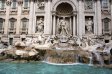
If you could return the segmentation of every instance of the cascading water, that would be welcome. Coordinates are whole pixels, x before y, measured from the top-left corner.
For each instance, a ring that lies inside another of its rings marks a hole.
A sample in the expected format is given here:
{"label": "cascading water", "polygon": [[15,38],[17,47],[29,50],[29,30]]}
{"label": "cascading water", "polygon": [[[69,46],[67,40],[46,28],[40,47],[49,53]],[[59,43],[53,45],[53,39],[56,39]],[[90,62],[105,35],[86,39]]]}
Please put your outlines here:
{"label": "cascading water", "polygon": [[102,67],[104,64],[104,62],[101,55],[99,54],[101,53],[95,52],[94,53],[97,59],[101,65]]}
{"label": "cascading water", "polygon": [[76,63],[79,63],[79,55],[76,55]]}
{"label": "cascading water", "polygon": [[89,65],[92,66],[93,64],[93,58],[92,54],[90,54],[89,59]]}

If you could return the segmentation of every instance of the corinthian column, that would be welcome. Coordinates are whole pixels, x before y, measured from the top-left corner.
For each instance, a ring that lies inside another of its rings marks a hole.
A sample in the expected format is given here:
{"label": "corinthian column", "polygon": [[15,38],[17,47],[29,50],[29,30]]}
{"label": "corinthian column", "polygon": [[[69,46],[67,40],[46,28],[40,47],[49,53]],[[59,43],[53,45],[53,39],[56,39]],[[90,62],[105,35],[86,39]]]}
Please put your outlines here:
{"label": "corinthian column", "polygon": [[94,6],[95,4],[95,10],[94,23],[94,34],[97,35],[98,30],[97,32],[98,28],[97,30],[97,2],[96,0]]}
{"label": "corinthian column", "polygon": [[51,13],[51,0],[47,0],[45,4],[45,18],[44,22],[45,20],[44,25],[44,34],[48,34],[48,35],[52,33],[52,23],[51,18],[52,20],[51,16],[52,18]]}
{"label": "corinthian column", "polygon": [[76,34],[76,16],[74,14],[73,19],[73,36],[77,35]]}
{"label": "corinthian column", "polygon": [[35,7],[37,3],[34,1],[34,5],[33,16],[33,23],[32,27],[33,25],[32,30],[33,28],[32,33],[35,34],[36,26],[36,16],[35,11],[36,13],[36,7]]}
{"label": "corinthian column", "polygon": [[98,33],[96,34],[101,35],[102,35],[102,28],[101,15],[101,5],[100,0],[97,0],[97,23],[98,27],[97,25]]}
{"label": "corinthian column", "polygon": [[53,30],[53,35],[57,34],[56,33],[56,16],[54,14],[53,19],[53,29],[52,32]]}
{"label": "corinthian column", "polygon": [[34,2],[33,1],[35,0],[30,0],[30,8],[29,19],[29,23],[28,30],[28,34],[32,34],[32,30],[33,31],[32,29],[33,25],[32,27],[33,23],[33,18],[34,6]]}
{"label": "corinthian column", "polygon": [[10,9],[11,2],[12,1],[8,0],[6,2],[6,12],[5,23],[4,30],[4,34],[8,34],[8,23],[9,19]]}
{"label": "corinthian column", "polygon": [[[111,1],[111,25],[112,23],[112,0]],[[112,24],[111,26],[111,35],[112,33]]]}
{"label": "corinthian column", "polygon": [[79,4],[78,15],[78,26],[77,24],[78,31],[77,31],[79,36],[82,37],[83,31],[84,28],[85,30],[84,23],[84,11],[83,6],[84,8],[82,1],[83,0],[79,0]]}
{"label": "corinthian column", "polygon": [[16,34],[19,34],[20,30],[20,28],[21,22],[20,24],[21,20],[21,16],[22,8],[21,10],[22,6],[22,0],[18,0],[18,11],[17,15],[18,13],[17,18],[16,30]]}

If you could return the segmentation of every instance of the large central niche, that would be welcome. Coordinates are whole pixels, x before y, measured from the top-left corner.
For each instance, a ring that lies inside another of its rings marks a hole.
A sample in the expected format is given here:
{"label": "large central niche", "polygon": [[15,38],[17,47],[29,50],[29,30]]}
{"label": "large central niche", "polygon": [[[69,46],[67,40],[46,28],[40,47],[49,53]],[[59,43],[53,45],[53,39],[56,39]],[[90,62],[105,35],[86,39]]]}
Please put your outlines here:
{"label": "large central niche", "polygon": [[56,24],[57,22],[56,29],[56,34],[62,34],[60,35],[65,34],[63,35],[67,34],[66,35],[74,33],[73,32],[73,28],[72,30],[73,26],[73,8],[69,3],[63,2],[64,3],[60,3],[56,8],[56,21],[57,19]]}
{"label": "large central niche", "polygon": [[70,4],[66,3],[62,3],[58,5],[56,9],[57,14],[60,15],[64,15],[62,16],[66,15],[65,16],[69,14],[72,14],[73,10],[72,6]]}

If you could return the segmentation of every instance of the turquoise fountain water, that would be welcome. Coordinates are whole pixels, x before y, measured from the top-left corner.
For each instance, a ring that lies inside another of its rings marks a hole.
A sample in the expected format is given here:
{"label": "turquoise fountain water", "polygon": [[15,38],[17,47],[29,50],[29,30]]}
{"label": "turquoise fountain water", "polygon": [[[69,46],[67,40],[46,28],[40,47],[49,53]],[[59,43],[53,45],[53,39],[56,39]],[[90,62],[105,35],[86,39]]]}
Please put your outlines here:
{"label": "turquoise fountain water", "polygon": [[85,64],[73,65],[65,65],[67,66],[63,65],[57,65],[59,66],[55,65],[52,65],[40,62],[36,63],[0,63],[0,74],[112,74],[112,69],[101,68],[97,68],[93,66],[83,65]]}

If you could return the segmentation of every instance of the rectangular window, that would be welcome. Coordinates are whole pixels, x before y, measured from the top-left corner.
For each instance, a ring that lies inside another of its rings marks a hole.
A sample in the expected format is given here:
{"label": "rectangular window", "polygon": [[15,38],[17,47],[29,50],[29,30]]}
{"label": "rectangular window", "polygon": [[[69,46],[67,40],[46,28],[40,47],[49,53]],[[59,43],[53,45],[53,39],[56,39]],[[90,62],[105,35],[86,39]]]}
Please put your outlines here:
{"label": "rectangular window", "polygon": [[5,7],[5,0],[0,0],[0,9],[4,9]]}
{"label": "rectangular window", "polygon": [[110,19],[108,18],[104,18],[103,21],[104,26],[103,24],[104,29],[104,32],[109,32],[110,30]]}
{"label": "rectangular window", "polygon": [[3,24],[3,20],[0,20],[0,30],[2,30]]}
{"label": "rectangular window", "polygon": [[108,8],[109,4],[109,0],[102,0],[102,8]]}
{"label": "rectangular window", "polygon": [[104,31],[107,31],[105,32],[109,31],[109,22],[104,22]]}
{"label": "rectangular window", "polygon": [[27,21],[23,21],[23,23],[22,28],[25,29],[26,29],[26,27]]}
{"label": "rectangular window", "polygon": [[16,5],[17,1],[15,0],[13,0],[12,4],[12,8],[15,9],[16,9]]}
{"label": "rectangular window", "polygon": [[10,21],[10,29],[13,30],[14,30],[14,27],[15,21]]}
{"label": "rectangular window", "polygon": [[28,8],[29,4],[29,0],[24,0],[24,5],[23,3],[24,7],[24,8]]}

